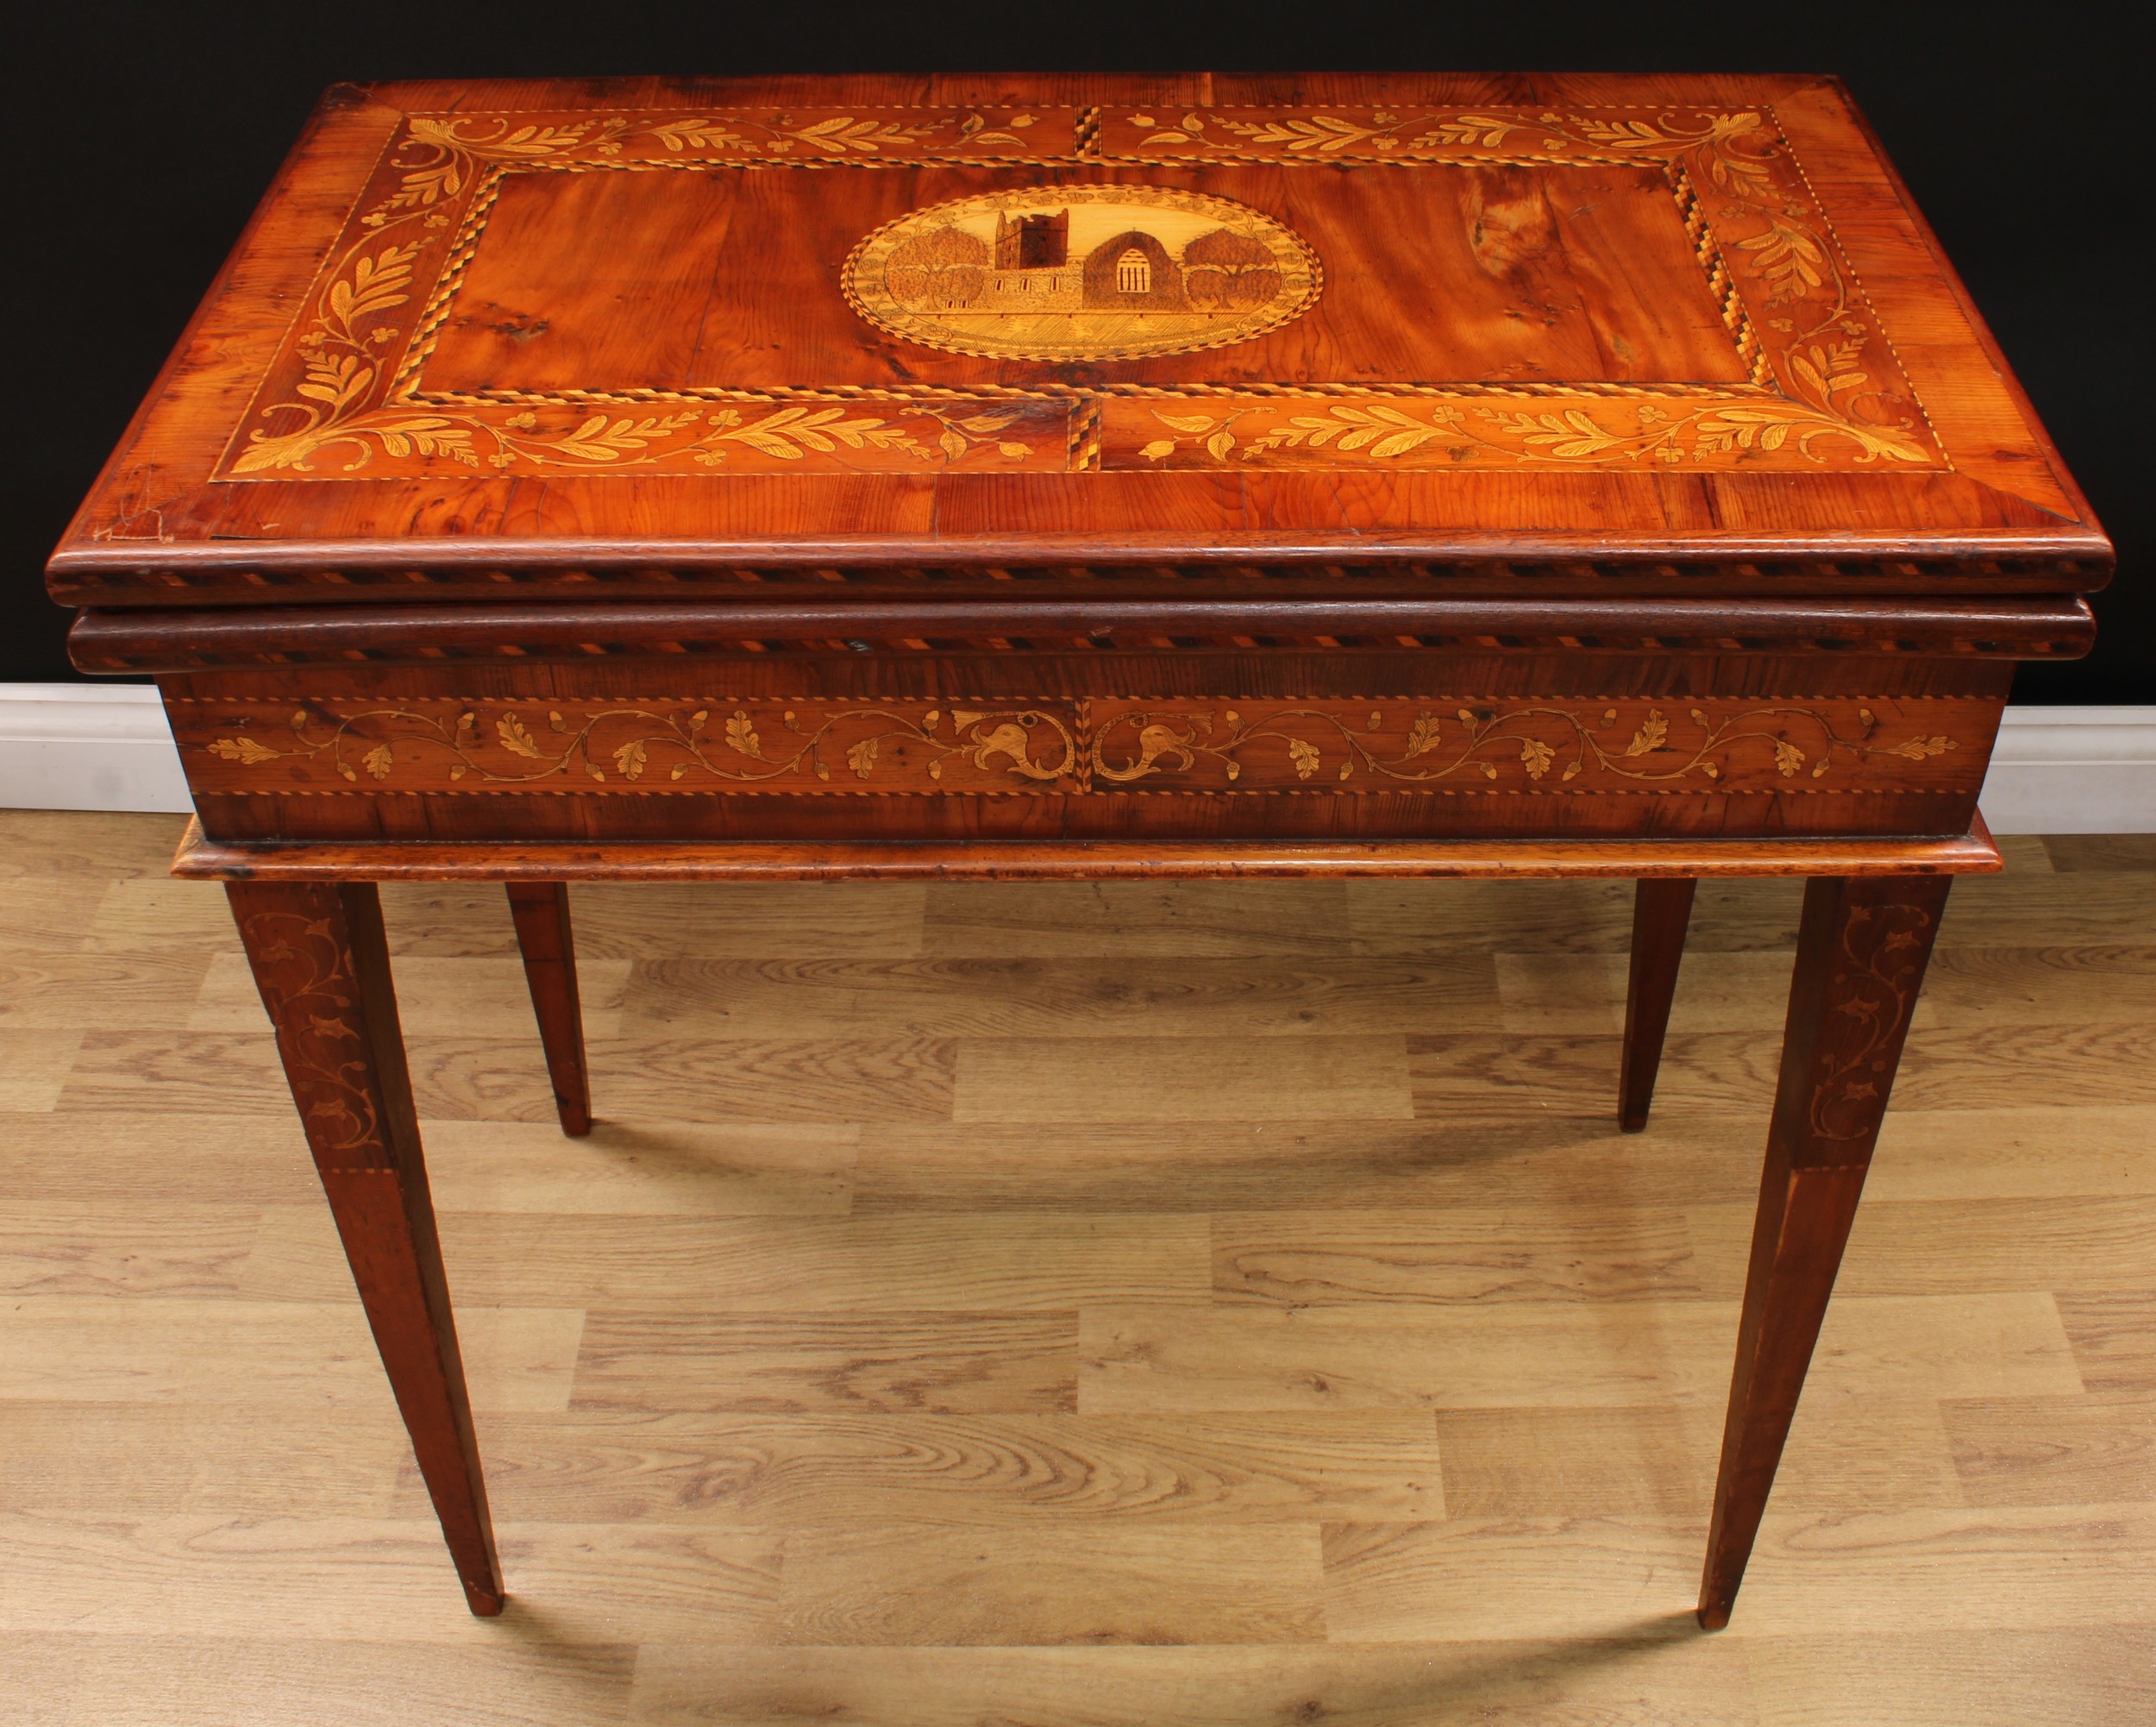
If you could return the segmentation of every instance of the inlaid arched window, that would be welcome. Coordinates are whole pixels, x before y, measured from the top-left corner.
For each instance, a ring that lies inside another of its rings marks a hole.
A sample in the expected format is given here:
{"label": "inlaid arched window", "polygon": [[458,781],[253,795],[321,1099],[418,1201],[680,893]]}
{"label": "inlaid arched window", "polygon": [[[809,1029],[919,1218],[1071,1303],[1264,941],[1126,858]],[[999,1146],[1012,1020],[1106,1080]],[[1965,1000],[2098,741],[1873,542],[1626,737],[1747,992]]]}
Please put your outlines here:
{"label": "inlaid arched window", "polygon": [[1116,284],[1118,292],[1130,293],[1146,293],[1151,291],[1151,275],[1150,261],[1144,253],[1134,247],[1125,250],[1118,259],[1116,267]]}

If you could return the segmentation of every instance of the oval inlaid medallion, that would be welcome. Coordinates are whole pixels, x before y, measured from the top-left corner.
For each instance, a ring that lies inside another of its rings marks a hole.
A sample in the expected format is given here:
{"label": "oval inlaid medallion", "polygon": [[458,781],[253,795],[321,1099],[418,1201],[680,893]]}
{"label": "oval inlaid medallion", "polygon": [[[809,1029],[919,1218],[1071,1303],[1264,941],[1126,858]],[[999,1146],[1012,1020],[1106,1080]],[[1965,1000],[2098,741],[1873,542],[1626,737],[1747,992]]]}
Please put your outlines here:
{"label": "oval inlaid medallion", "polygon": [[1309,245],[1275,219],[1232,200],[1156,186],[1080,185],[1012,190],[918,209],[869,234],[848,256],[843,277],[847,300],[867,321],[893,336],[938,349],[975,355],[1033,361],[1106,361],[1194,351],[1248,340],[1301,315],[1319,295],[1321,267]]}

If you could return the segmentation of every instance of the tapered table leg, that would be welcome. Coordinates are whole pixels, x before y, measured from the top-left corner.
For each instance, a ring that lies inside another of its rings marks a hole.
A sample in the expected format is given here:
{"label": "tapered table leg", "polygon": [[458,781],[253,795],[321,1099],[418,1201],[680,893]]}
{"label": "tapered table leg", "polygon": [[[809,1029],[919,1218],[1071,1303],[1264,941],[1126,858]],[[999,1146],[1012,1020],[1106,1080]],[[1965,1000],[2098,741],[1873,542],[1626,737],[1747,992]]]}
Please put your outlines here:
{"label": "tapered table leg", "polygon": [[508,882],[507,892],[562,1130],[570,1136],[584,1136],[591,1131],[590,1092],[567,886],[561,882]]}
{"label": "tapered table leg", "polygon": [[1696,883],[1695,877],[1640,878],[1636,887],[1623,1048],[1619,1116],[1621,1130],[1630,1133],[1645,1129],[1662,1054]]}
{"label": "tapered table leg", "polygon": [[505,1602],[402,1043],[376,889],[372,883],[308,884],[229,882],[226,889],[256,981],[274,1027],[283,1065],[388,1377],[473,1614],[498,1615]]}
{"label": "tapered table leg", "polygon": [[1744,1303],[1698,1617],[1708,1630],[1727,1623],[1778,1464],[1852,1223],[1949,888],[1948,876],[1813,879],[1807,888],[1789,1016]]}

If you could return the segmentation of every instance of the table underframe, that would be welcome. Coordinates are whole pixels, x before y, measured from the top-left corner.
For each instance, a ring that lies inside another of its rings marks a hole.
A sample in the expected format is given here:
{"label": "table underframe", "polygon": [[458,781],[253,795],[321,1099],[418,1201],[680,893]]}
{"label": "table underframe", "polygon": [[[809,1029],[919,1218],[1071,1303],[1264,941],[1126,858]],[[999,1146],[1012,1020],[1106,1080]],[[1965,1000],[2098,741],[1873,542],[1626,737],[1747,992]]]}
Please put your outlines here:
{"label": "table underframe", "polygon": [[1857,839],[1303,844],[1212,843],[817,846],[768,844],[216,843],[191,824],[173,864],[179,876],[223,881],[307,1137],[378,1346],[473,1613],[498,1614],[506,1602],[412,1098],[378,896],[381,881],[497,881],[506,886],[563,1131],[588,1133],[592,1109],[567,893],[576,881],[1599,876],[1637,881],[1618,1114],[1626,1132],[1645,1124],[1698,879],[1789,875],[1807,883],[1697,1616],[1709,1630],[1727,1623],[1771,1486],[1850,1229],[1952,877],[1999,870],[1999,856],[1979,818],[1962,837]]}

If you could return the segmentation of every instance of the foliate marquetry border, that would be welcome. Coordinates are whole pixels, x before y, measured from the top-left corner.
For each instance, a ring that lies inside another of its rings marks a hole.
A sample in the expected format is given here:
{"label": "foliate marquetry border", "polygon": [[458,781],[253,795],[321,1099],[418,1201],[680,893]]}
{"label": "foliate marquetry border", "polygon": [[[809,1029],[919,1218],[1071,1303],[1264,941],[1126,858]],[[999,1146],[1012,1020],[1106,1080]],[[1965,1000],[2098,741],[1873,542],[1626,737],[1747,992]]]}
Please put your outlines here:
{"label": "foliate marquetry border", "polygon": [[324,1168],[360,1169],[381,1166],[383,1131],[377,1096],[367,1082],[371,1064],[360,1023],[360,994],[344,933],[329,920],[298,911],[257,908],[242,918],[242,936],[264,995],[275,998],[276,1037],[287,1078],[317,1159]]}
{"label": "foliate marquetry border", "polygon": [[1841,1020],[1841,1036],[1822,1039],[1807,1119],[1812,1133],[1821,1141],[1846,1142],[1867,1139],[1877,1133],[1880,1094],[1891,1084],[1892,1072],[1929,957],[1933,913],[1910,904],[1854,906],[1849,912],[1829,977],[1833,1013]]}
{"label": "foliate marquetry border", "polygon": [[197,791],[261,794],[593,792],[1090,795],[1131,791],[1228,794],[1789,794],[1974,789],[1996,703],[1960,698],[1755,700],[1714,698],[1501,699],[1467,696],[1311,700],[1081,699],[1004,701],[736,700],[667,696],[599,702],[442,697],[344,702],[190,697],[169,704],[184,761]]}
{"label": "foliate marquetry border", "polygon": [[[402,115],[285,342],[228,445],[214,478],[431,476],[466,470],[589,474],[1325,468],[1836,471],[1949,465],[1771,110],[1408,108],[899,109]],[[961,389],[931,387],[428,392],[423,367],[505,176],[512,173],[696,170],[726,165],[836,168],[935,163],[1061,167],[1158,164],[1621,165],[1662,173],[1750,380],[1745,384],[1307,384]]]}

